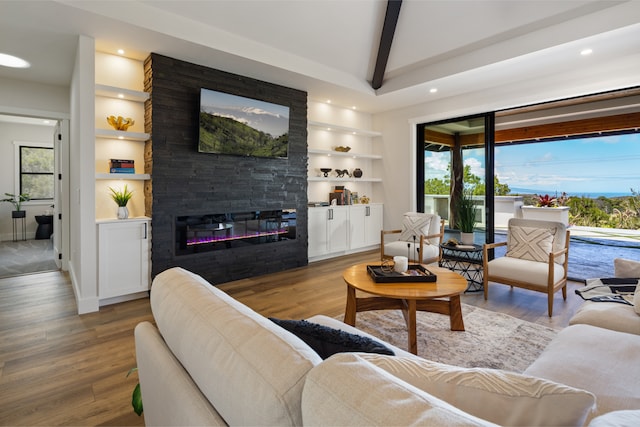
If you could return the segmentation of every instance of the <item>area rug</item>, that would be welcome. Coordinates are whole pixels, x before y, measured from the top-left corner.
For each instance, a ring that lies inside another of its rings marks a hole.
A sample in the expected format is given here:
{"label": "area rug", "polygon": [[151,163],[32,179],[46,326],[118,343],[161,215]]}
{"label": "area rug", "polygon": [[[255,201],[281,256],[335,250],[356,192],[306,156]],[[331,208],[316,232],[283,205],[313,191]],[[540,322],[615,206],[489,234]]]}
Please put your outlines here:
{"label": "area rug", "polygon": [[[516,372],[523,372],[542,352],[558,332],[554,329],[462,303],[462,308],[465,331],[450,331],[449,316],[433,313],[417,312],[417,329],[418,355],[426,359],[463,367],[482,367],[506,370]],[[356,327],[395,346],[406,350],[408,340],[405,321],[400,310],[382,310],[356,313]]]}

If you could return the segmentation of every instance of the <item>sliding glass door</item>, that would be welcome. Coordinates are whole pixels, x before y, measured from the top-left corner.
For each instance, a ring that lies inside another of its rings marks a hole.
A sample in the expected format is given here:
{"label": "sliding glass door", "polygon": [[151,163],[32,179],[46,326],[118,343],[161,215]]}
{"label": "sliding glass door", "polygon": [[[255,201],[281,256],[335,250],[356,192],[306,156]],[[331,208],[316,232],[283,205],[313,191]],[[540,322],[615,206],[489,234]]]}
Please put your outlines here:
{"label": "sliding glass door", "polygon": [[448,237],[458,238],[459,220],[456,215],[462,193],[470,194],[476,206],[475,243],[480,245],[493,237],[493,217],[492,213],[494,184],[493,179],[493,149],[494,117],[491,113],[417,125],[417,160],[417,206],[420,211],[439,214],[445,221]]}

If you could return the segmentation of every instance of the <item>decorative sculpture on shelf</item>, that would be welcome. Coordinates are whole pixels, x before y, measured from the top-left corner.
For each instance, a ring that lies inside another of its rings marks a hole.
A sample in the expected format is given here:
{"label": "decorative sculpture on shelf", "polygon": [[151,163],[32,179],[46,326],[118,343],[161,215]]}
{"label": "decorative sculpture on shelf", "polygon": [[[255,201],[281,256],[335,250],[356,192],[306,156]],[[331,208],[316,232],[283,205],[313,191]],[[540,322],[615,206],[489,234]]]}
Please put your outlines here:
{"label": "decorative sculpture on shelf", "polygon": [[121,116],[116,117],[112,115],[107,117],[107,122],[116,130],[125,131],[136,122],[132,118],[124,118]]}
{"label": "decorative sculpture on shelf", "polygon": [[345,176],[346,175],[349,177],[351,177],[351,175],[347,169],[342,169],[344,170],[338,169],[335,170],[337,177],[341,178]]}

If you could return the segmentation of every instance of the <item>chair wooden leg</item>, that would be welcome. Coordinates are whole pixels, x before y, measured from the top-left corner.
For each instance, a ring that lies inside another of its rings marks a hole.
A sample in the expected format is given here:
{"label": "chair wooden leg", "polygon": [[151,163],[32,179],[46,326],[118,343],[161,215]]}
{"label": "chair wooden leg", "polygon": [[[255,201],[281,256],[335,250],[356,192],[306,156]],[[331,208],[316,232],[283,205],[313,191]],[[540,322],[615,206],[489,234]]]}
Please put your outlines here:
{"label": "chair wooden leg", "polygon": [[488,298],[488,280],[486,276],[487,275],[483,275],[483,290],[485,302]]}
{"label": "chair wooden leg", "polygon": [[553,311],[554,296],[553,292],[550,292],[548,295],[548,314],[551,319]]}
{"label": "chair wooden leg", "polygon": [[564,287],[563,285],[562,292],[563,298],[566,302],[567,296],[567,288],[566,283]]}

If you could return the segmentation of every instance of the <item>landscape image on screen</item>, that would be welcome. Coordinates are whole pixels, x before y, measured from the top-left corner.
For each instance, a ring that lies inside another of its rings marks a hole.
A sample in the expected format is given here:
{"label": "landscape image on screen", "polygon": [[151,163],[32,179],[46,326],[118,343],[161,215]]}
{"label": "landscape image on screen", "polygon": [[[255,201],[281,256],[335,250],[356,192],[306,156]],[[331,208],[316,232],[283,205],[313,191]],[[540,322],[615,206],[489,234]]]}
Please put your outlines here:
{"label": "landscape image on screen", "polygon": [[289,114],[289,107],[202,88],[200,100],[199,137],[198,152],[260,157],[288,158]]}

